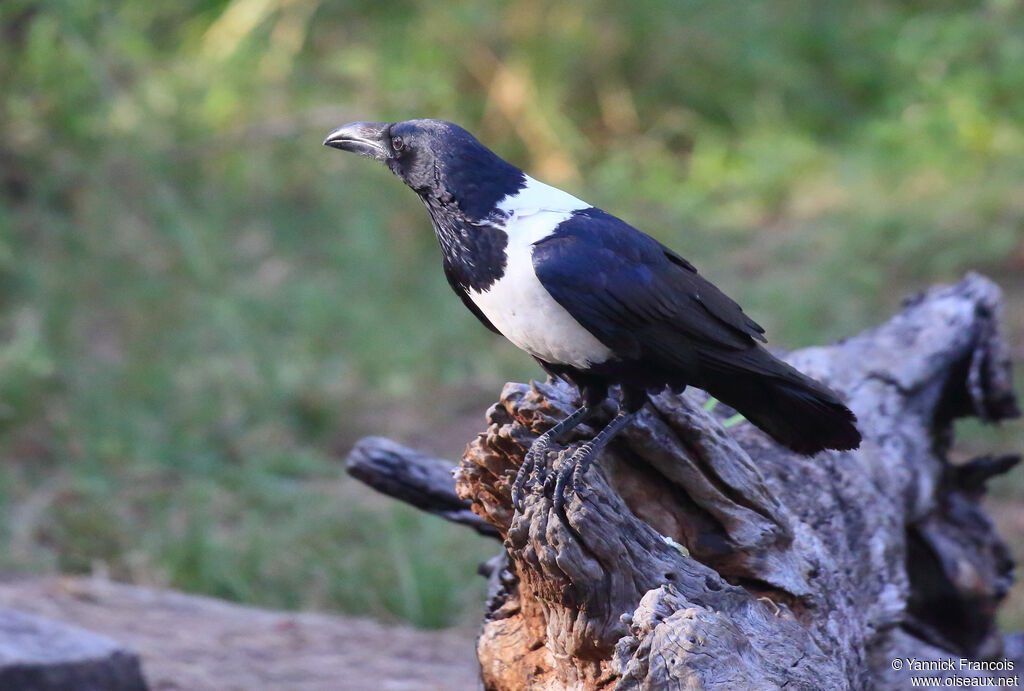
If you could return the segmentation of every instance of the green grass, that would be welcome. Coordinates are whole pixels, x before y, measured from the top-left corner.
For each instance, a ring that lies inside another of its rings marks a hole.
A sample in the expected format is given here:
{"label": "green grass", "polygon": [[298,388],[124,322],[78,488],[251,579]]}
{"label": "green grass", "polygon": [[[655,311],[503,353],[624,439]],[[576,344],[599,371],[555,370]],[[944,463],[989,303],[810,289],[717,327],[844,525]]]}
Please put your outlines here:
{"label": "green grass", "polygon": [[[670,3],[347,3],[199,0],[177,3],[16,0],[0,7],[0,570],[106,570],[131,581],[166,584],[249,602],[358,612],[438,626],[470,618],[484,585],[474,569],[495,547],[467,531],[394,505],[344,478],[338,459],[360,436],[378,433],[416,442],[453,459],[463,450],[465,415],[480,414],[505,382],[539,375],[528,359],[481,328],[448,290],[422,207],[386,170],[320,147],[325,132],[347,120],[437,116],[459,121],[527,170],[635,223],[690,258],[768,328],[773,344],[795,347],[848,335],[886,318],[906,295],[974,268],[991,274],[1008,288],[1007,328],[1019,350],[1024,337],[1024,145],[1024,10],[1012,2],[775,3],[761,7],[706,1]],[[964,453],[1021,449],[1024,436],[1019,422],[998,433],[965,425]],[[1024,487],[1013,475],[995,487],[1003,499],[1024,501]]]}
{"label": "green grass", "polygon": [[351,480],[339,480],[337,464],[321,457],[252,458],[209,475],[123,462],[103,470],[70,470],[38,478],[24,472],[4,470],[2,507],[7,531],[3,568],[86,573],[98,568],[116,578],[149,584],[168,585],[229,599],[278,607],[338,610],[405,620],[430,628],[467,622],[467,615],[483,607],[484,581],[474,576],[477,564],[495,554],[498,545],[378,496]]}

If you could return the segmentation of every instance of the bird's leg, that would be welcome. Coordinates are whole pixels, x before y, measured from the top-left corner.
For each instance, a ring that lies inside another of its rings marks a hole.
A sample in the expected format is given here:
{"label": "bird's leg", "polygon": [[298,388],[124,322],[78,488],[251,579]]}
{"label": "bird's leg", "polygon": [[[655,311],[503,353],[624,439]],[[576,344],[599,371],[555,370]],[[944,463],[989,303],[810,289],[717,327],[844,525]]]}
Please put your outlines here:
{"label": "bird's leg", "polygon": [[556,511],[561,513],[565,499],[564,494],[566,482],[571,476],[571,489],[575,494],[579,480],[599,454],[622,428],[632,419],[636,411],[623,404],[615,416],[592,440],[581,445],[568,460],[564,460],[555,473],[555,482],[553,494],[553,504]]}
{"label": "bird's leg", "polygon": [[580,424],[592,414],[594,406],[586,402],[561,421],[539,436],[533,443],[527,452],[514,480],[511,493],[514,508],[521,511],[523,504],[523,489],[529,477],[545,463],[548,450],[552,441],[557,441]]}

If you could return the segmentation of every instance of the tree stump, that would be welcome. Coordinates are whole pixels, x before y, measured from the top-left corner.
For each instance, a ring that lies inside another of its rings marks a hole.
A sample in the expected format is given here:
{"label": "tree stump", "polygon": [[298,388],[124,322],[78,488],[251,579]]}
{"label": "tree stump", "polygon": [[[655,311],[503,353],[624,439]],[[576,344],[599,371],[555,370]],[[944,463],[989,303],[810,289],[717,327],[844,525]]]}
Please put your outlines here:
{"label": "tree stump", "polygon": [[[696,391],[657,394],[584,476],[581,490],[557,513],[545,491],[529,493],[522,512],[513,511],[509,489],[527,448],[536,437],[573,409],[576,392],[562,382],[508,384],[487,414],[488,429],[470,444],[451,481],[436,471],[438,461],[378,438],[361,441],[349,459],[353,474],[382,489],[401,485],[403,499],[501,537],[505,551],[486,565],[492,589],[477,651],[487,689],[826,689],[905,689],[913,670],[894,670],[893,659],[939,660],[954,657],[989,660],[1018,655],[1023,646],[998,634],[994,613],[1012,583],[1013,560],[979,505],[987,478],[1012,468],[1018,457],[980,457],[960,466],[949,463],[954,419],[973,415],[988,423],[1019,415],[1012,387],[1008,347],[1000,335],[1001,291],[985,277],[970,275],[956,285],[934,288],[910,299],[891,321],[837,344],[792,352],[783,359],[838,391],[858,417],[864,441],[858,451],[799,456],[778,445],[749,423],[722,425],[736,412]],[[567,453],[553,449],[549,461],[556,465]],[[587,439],[595,429],[582,427],[575,440]],[[962,677],[983,672],[944,672]]]}

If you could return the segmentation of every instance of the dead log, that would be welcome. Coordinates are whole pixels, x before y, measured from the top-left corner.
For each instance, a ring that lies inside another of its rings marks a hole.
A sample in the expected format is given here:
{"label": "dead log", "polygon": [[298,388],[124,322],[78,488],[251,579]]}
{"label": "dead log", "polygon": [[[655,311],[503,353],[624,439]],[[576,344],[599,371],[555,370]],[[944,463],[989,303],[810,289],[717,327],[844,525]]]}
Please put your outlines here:
{"label": "dead log", "polygon": [[481,534],[493,537],[499,537],[498,529],[472,511],[470,504],[457,495],[452,478],[453,463],[408,448],[382,437],[370,437],[360,440],[347,458],[347,472],[354,478],[381,492],[429,513],[472,528]]}
{"label": "dead log", "polygon": [[[1019,415],[1012,389],[1008,347],[999,334],[1001,296],[997,286],[979,275],[970,275],[956,285],[936,288],[911,299],[891,321],[838,344],[791,352],[785,359],[840,392],[858,417],[864,442],[858,451],[800,457],[779,446],[749,423],[722,425],[734,413],[698,391],[657,395],[584,477],[583,488],[557,514],[549,493],[534,490],[519,513],[511,509],[510,484],[531,440],[573,409],[575,392],[560,382],[508,384],[487,414],[489,429],[472,442],[455,473],[455,493],[502,536],[506,553],[489,563],[491,598],[477,650],[488,689],[843,689],[904,689],[911,669],[893,670],[892,659],[937,660],[950,657],[991,660],[1020,655],[1022,645],[1008,642],[997,632],[994,613],[1012,583],[1012,560],[979,504],[986,479],[1015,465],[1017,457],[981,458],[960,466],[949,463],[954,419],[973,415],[989,423]],[[410,463],[390,463],[391,472],[413,476],[428,461],[414,452],[367,439],[355,457],[385,453]],[[435,499],[452,514],[452,487],[445,482],[411,502],[426,509]],[[566,453],[553,449],[549,461],[556,465]],[[594,431],[583,427],[576,436],[584,439]]]}

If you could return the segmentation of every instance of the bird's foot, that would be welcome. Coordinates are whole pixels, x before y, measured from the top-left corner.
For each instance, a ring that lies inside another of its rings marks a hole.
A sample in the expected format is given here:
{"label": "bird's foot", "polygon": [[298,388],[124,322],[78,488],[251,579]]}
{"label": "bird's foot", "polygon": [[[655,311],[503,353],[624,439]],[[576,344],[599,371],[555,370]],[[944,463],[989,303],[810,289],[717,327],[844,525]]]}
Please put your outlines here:
{"label": "bird's foot", "polygon": [[[578,492],[580,480],[592,464],[595,455],[593,446],[588,442],[578,447],[569,458],[563,459],[553,475],[553,485],[552,497],[553,507],[558,514],[563,513],[564,506],[570,497]],[[545,488],[550,487],[552,478],[550,476],[545,483]]]}
{"label": "bird's foot", "polygon": [[540,484],[546,475],[546,462],[549,445],[546,441],[538,439],[527,452],[514,480],[511,490],[512,503],[515,510],[522,511],[524,506],[526,485],[535,475],[539,475]]}

